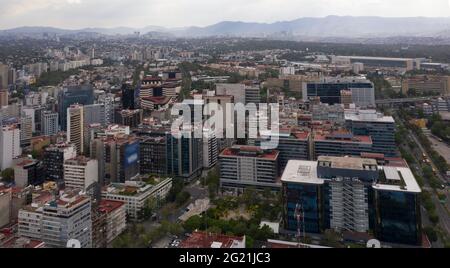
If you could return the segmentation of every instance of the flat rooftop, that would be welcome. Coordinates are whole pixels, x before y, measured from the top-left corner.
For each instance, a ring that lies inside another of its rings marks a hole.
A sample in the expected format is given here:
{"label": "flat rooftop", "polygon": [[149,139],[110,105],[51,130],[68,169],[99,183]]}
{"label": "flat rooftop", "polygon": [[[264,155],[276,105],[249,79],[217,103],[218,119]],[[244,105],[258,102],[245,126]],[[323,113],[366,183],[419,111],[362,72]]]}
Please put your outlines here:
{"label": "flat rooftop", "polygon": [[236,248],[243,244],[245,240],[245,237],[230,236],[218,234],[214,234],[203,232],[195,232],[185,240],[181,242],[180,248]]}
{"label": "flat rooftop", "polygon": [[409,168],[401,167],[390,167],[392,166],[386,167],[379,167],[384,173],[386,180],[378,183],[372,187],[376,190],[384,191],[382,190],[410,193],[421,193],[422,191],[415,178],[412,172]]}
{"label": "flat rooftop", "polygon": [[346,110],[345,113],[345,120],[347,121],[366,122],[370,122],[391,123],[395,123],[394,117],[390,116],[384,116],[383,114],[379,113],[375,110],[357,110],[359,111],[351,110]]}
{"label": "flat rooftop", "polygon": [[220,155],[222,157],[243,157],[258,158],[276,161],[277,160],[279,155],[279,151],[275,150],[264,150],[259,147],[255,146],[233,146],[233,147],[225,149]]}
{"label": "flat rooftop", "polygon": [[354,157],[339,157],[323,156],[318,157],[318,166],[339,169],[361,170],[376,171],[376,167],[379,165],[375,159],[360,158]]}
{"label": "flat rooftop", "polygon": [[282,183],[292,183],[313,184],[320,185],[324,184],[324,180],[318,177],[317,170],[317,162],[315,161],[290,160],[287,165],[281,179]]}

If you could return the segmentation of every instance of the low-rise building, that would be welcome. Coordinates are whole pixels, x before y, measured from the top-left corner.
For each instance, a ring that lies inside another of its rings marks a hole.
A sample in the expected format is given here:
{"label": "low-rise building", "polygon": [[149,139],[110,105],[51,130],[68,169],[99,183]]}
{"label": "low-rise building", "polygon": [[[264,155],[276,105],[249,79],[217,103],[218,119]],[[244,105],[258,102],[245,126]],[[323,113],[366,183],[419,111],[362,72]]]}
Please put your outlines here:
{"label": "low-rise building", "polygon": [[137,182],[128,181],[124,183],[114,183],[102,189],[102,199],[107,200],[124,202],[126,206],[127,215],[130,220],[135,221],[142,219],[145,207],[152,198],[158,203],[161,203],[167,196],[172,186],[172,178],[154,178],[153,183]]}

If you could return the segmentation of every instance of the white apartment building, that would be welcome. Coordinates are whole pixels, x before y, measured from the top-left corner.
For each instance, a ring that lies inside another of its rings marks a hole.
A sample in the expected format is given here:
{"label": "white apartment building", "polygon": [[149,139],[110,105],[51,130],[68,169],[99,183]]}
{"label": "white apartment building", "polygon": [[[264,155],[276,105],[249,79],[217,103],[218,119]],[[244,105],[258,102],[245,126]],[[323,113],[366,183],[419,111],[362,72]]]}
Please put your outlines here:
{"label": "white apartment building", "polygon": [[80,243],[82,248],[88,248],[92,247],[92,231],[91,208],[91,202],[90,198],[74,191],[64,193],[58,198],[43,205],[33,204],[24,208],[19,211],[19,219],[18,224],[19,236],[44,241],[47,247],[58,248],[65,248],[68,241],[72,239],[77,239]]}
{"label": "white apartment building", "polygon": [[152,185],[141,182],[128,181],[124,183],[114,183],[103,189],[102,194],[102,198],[105,200],[120,201],[126,203],[126,208],[127,214],[130,220],[137,220],[140,218],[140,214],[148,201],[153,198],[158,202],[159,202],[166,198],[172,186],[172,178],[165,178],[163,179],[159,179],[156,184]]}
{"label": "white apartment building", "polygon": [[20,145],[20,129],[15,125],[11,125],[9,126],[5,126],[0,128],[0,170],[4,170],[13,166],[13,159],[21,155],[22,151]]}
{"label": "white apartment building", "polygon": [[64,178],[65,186],[69,188],[78,189],[87,191],[92,184],[98,181],[98,160],[88,158],[81,156],[78,157],[73,159],[66,160],[64,164]]}

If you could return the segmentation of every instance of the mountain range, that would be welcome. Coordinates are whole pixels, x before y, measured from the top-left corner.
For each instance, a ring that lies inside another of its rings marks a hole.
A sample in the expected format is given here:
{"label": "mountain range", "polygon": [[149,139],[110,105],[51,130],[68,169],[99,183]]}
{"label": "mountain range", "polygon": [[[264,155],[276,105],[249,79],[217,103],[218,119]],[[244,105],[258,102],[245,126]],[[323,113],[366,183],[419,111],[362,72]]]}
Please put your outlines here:
{"label": "mountain range", "polygon": [[117,28],[88,28],[76,30],[69,30],[50,27],[23,27],[0,31],[0,35],[33,34],[41,34],[46,33],[51,34],[64,35],[82,33],[95,33],[105,35],[129,35],[139,31],[141,34],[154,33],[158,33],[174,37],[200,37],[223,36],[249,37],[280,36],[324,37],[345,38],[364,38],[398,36],[431,37],[442,37],[446,38],[450,37],[450,17],[433,18],[423,17],[394,18],[376,17],[328,16],[321,18],[302,18],[290,21],[283,21],[272,23],[262,23],[231,21],[225,21],[212,25],[204,27],[196,27],[168,28],[156,26],[149,26],[142,28],[116,27]]}

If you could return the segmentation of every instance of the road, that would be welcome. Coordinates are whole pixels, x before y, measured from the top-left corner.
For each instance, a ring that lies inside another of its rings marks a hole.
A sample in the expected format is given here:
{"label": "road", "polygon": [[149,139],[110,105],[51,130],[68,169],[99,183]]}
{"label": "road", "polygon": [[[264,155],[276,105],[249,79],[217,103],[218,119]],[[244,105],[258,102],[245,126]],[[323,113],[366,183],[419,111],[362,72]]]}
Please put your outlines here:
{"label": "road", "polygon": [[[425,185],[424,190],[430,191],[431,193],[432,200],[436,207],[436,212],[440,220],[439,225],[450,235],[450,215],[448,211],[446,206],[450,201],[447,197],[447,204],[445,205],[442,204],[435,193],[431,188],[428,180],[425,180]],[[421,157],[422,153],[426,155],[428,159],[432,160],[431,159],[427,152],[423,147],[419,140],[416,136],[410,129],[406,128],[408,130],[409,136],[417,145],[417,147],[420,151],[420,155],[414,154],[413,155],[420,164],[422,160]],[[431,166],[437,170],[436,165],[431,161]],[[439,174],[438,175],[439,179],[444,182],[444,178]],[[399,124],[400,123],[404,125],[403,121],[399,120]],[[421,169],[419,169],[419,173],[422,173]]]}
{"label": "road", "polygon": [[450,146],[444,142],[439,141],[436,137],[429,133],[425,133],[428,138],[432,144],[435,151],[437,151],[440,155],[444,157],[444,158],[450,166]]}

